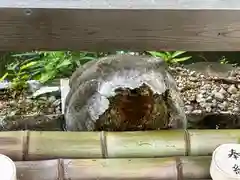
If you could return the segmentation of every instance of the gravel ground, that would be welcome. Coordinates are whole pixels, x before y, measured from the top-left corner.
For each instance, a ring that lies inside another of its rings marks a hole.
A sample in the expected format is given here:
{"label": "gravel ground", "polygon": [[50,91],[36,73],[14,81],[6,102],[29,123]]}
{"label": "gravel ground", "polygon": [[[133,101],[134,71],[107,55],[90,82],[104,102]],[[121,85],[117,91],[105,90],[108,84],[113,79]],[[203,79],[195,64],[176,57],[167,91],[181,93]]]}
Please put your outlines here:
{"label": "gravel ground", "polygon": [[186,113],[221,113],[236,114],[240,114],[240,68],[234,70],[229,72],[228,76],[223,78],[207,76],[198,72],[194,71],[181,67],[176,67],[174,68],[170,68],[173,75],[174,76],[183,99],[185,106]]}
{"label": "gravel ground", "polygon": [[60,105],[61,101],[62,100],[58,99],[54,96],[45,96],[35,99],[30,98],[28,94],[24,93],[20,95],[15,97],[15,98],[10,96],[9,93],[4,93],[0,94],[0,116],[4,116],[23,115],[42,115],[47,114],[45,115],[52,114],[57,114],[61,113]]}

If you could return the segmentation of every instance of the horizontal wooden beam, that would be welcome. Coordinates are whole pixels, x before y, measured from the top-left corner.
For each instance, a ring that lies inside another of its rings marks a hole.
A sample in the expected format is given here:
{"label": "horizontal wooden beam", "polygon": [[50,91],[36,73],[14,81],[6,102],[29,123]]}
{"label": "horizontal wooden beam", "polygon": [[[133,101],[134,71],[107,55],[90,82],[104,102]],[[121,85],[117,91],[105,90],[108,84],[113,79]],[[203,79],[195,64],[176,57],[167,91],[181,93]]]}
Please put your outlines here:
{"label": "horizontal wooden beam", "polygon": [[230,0],[226,1],[220,0],[165,0],[137,0],[139,1],[131,0],[123,0],[119,1],[115,0],[87,0],[83,1],[71,0],[66,1],[62,0],[43,0],[45,1],[39,0],[2,0],[0,4],[2,7],[27,8],[59,8],[64,9],[68,8],[91,9],[240,9],[240,4],[239,0]]}
{"label": "horizontal wooden beam", "polygon": [[0,2],[0,50],[5,51],[55,50],[76,50],[107,51],[125,49],[136,51],[149,50],[177,50],[200,51],[238,51],[240,47],[240,1],[236,0],[220,1],[222,0],[194,0],[196,1],[186,0],[179,1],[173,0],[158,0],[152,1],[144,0],[134,1],[124,0],[120,1],[112,0],[96,0],[82,1],[70,0],[66,1],[58,0],[4,0]]}

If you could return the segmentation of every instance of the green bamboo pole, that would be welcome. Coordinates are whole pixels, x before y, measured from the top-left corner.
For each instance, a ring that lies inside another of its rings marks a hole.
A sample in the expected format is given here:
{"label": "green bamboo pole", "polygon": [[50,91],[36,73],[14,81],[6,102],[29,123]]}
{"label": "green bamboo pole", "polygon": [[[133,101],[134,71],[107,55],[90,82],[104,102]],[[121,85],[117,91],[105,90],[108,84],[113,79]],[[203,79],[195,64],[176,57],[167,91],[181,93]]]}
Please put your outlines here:
{"label": "green bamboo pole", "polygon": [[0,132],[0,145],[1,143],[0,153],[4,154],[15,160],[42,160],[58,158],[149,158],[158,157],[181,156],[202,156],[211,155],[215,148],[224,143],[239,143],[240,135],[240,131],[236,129],[232,130],[193,130],[183,131],[179,130],[157,131],[146,131],[124,132],[71,132],[49,131],[9,131]]}
{"label": "green bamboo pole", "polygon": [[181,172],[183,176],[184,179],[188,179],[203,178],[210,178],[210,172],[209,172],[211,161],[212,156],[186,156],[180,158],[181,167],[179,168],[182,168]]}
{"label": "green bamboo pole", "polygon": [[59,166],[60,164],[58,159],[53,159],[55,160],[34,161],[16,161],[15,164],[16,166],[17,180],[57,180],[59,176],[60,177],[59,180],[62,180],[64,175],[60,173],[61,169]]}
{"label": "green bamboo pole", "polygon": [[26,145],[25,147],[27,140],[27,131],[9,131],[7,132],[0,132],[0,154],[3,154],[9,157],[14,160],[18,161],[23,159],[24,155],[25,154],[28,147]]}
{"label": "green bamboo pole", "polygon": [[147,131],[149,132],[143,131],[121,132],[107,132],[105,133],[107,157],[115,158],[116,157],[122,158],[141,157],[176,156],[182,156],[186,155],[185,132],[176,130],[177,131]]}
{"label": "green bamboo pole", "polygon": [[223,129],[219,130],[190,130],[186,133],[188,141],[187,144],[187,154],[192,156],[211,155],[215,148],[222,144],[227,143],[240,143],[240,131],[237,129]]}
{"label": "green bamboo pole", "polygon": [[41,180],[45,179],[50,180],[62,179],[81,180],[104,179],[156,179],[160,180],[173,179],[210,179],[209,169],[210,165],[211,157],[206,156],[200,157],[192,157],[180,157],[176,158],[172,157],[162,158],[143,158],[125,159],[121,158],[115,159],[59,159],[39,161],[23,161],[15,162],[17,170],[17,176],[19,180],[27,180],[32,179],[37,180]]}
{"label": "green bamboo pole", "polygon": [[29,134],[28,154],[26,155],[26,159],[31,160],[59,158],[88,158],[92,157],[97,158],[102,158],[102,147],[101,143],[100,132],[61,132],[57,131],[53,132],[51,131],[47,132],[35,131],[31,131]]}

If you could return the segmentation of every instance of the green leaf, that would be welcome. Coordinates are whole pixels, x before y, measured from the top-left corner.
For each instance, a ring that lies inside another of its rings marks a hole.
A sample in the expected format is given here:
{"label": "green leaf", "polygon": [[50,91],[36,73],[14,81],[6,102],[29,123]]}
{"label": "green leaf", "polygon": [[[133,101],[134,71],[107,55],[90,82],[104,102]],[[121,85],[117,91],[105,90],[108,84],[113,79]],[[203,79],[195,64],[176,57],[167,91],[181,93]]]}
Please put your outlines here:
{"label": "green leaf", "polygon": [[8,72],[7,72],[0,78],[0,82],[5,80],[8,75]]}
{"label": "green leaf", "polygon": [[32,77],[33,80],[39,80],[40,82],[41,74],[37,73],[38,74],[33,74]]}
{"label": "green leaf", "polygon": [[186,53],[186,51],[176,51],[170,56],[173,58],[174,58],[182,54]]}
{"label": "green leaf", "polygon": [[47,62],[45,66],[43,67],[45,67],[45,71],[52,71],[56,70],[56,64],[58,63],[52,62]]}
{"label": "green leaf", "polygon": [[165,53],[168,57],[172,57],[172,54],[170,52],[166,51]]}
{"label": "green leaf", "polygon": [[65,67],[71,64],[72,63],[70,59],[65,59],[65,60],[61,62],[61,63],[56,66],[56,69],[61,69],[59,68]]}
{"label": "green leaf", "polygon": [[29,63],[20,67],[20,71],[25,70],[29,68],[34,66],[35,65],[39,63],[38,61],[33,61]]}
{"label": "green leaf", "polygon": [[25,81],[29,80],[30,76],[29,78],[29,74],[25,74],[19,78],[23,81]]}
{"label": "green leaf", "polygon": [[88,56],[81,58],[79,61],[81,65],[82,65],[90,61],[96,60],[96,58],[92,57],[86,57]]}
{"label": "green leaf", "polygon": [[165,53],[163,52],[149,51],[147,51],[149,54],[155,57],[160,57],[164,59],[168,58],[167,57]]}
{"label": "green leaf", "polygon": [[188,57],[178,58],[173,59],[174,62],[182,62],[187,60],[191,58],[191,56]]}
{"label": "green leaf", "polygon": [[41,74],[41,78],[38,80],[42,83],[44,83],[48,81],[49,80],[50,80],[56,76],[56,72],[55,71],[51,71],[46,73]]}
{"label": "green leaf", "polygon": [[12,63],[8,65],[7,66],[7,70],[14,71],[15,71],[15,69],[19,66],[19,62],[14,62],[16,63]]}
{"label": "green leaf", "polygon": [[49,52],[48,57],[51,58],[64,58],[66,54],[66,52],[64,51],[52,51],[54,52]]}
{"label": "green leaf", "polygon": [[20,76],[21,76],[25,74],[27,74],[27,72],[23,71],[24,72],[18,72],[17,75],[20,79],[19,75]]}
{"label": "green leaf", "polygon": [[81,60],[95,60],[97,58],[93,57],[87,56],[80,59]]}
{"label": "green leaf", "polygon": [[30,56],[34,56],[38,54],[35,52],[25,52],[27,53],[16,54],[10,55],[13,57],[17,57]]}

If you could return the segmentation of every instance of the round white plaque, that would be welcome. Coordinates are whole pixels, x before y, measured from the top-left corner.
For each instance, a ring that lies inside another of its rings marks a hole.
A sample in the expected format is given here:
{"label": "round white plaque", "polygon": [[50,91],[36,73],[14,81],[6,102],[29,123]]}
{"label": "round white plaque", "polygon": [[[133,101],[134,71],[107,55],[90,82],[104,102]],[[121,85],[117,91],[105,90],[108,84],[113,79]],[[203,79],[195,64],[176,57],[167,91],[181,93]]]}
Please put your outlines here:
{"label": "round white plaque", "polygon": [[16,175],[16,170],[15,163],[8,157],[4,155],[0,154],[0,179],[3,180],[17,180]]}
{"label": "round white plaque", "polygon": [[210,173],[213,180],[240,180],[240,144],[222,144],[215,149],[213,153],[212,158],[210,169]]}

